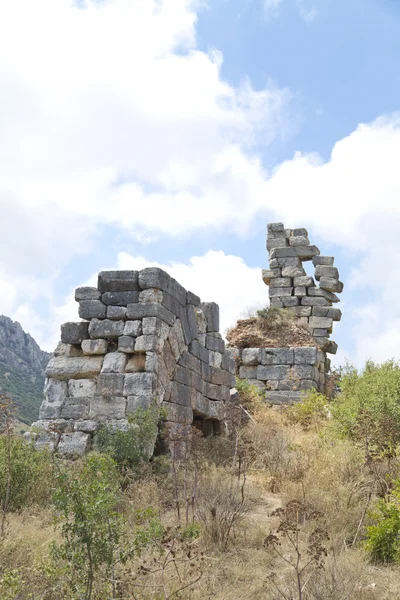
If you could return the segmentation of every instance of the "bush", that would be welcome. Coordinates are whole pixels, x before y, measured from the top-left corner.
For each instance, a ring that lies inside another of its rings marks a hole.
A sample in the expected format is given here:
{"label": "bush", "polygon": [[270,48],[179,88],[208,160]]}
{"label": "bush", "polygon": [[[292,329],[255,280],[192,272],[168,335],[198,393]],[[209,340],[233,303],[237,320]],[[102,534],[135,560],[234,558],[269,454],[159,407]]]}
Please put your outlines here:
{"label": "bush", "polygon": [[276,307],[267,307],[256,311],[258,326],[262,329],[269,329],[270,327],[274,327],[293,321],[293,316],[291,312],[287,310]]}
{"label": "bush", "polygon": [[369,517],[377,522],[367,528],[367,535],[366,548],[374,562],[388,563],[395,562],[400,563],[400,480],[396,480],[395,487],[389,500],[379,500],[375,511]]}
{"label": "bush", "polygon": [[262,402],[263,398],[263,394],[261,389],[255,385],[251,384],[248,379],[241,379],[237,377],[236,379],[235,386],[239,394],[241,403],[245,408],[250,410],[254,409]]}
{"label": "bush", "polygon": [[313,424],[319,425],[321,422],[327,419],[329,413],[327,403],[327,399],[323,394],[319,393],[315,390],[312,390],[305,394],[301,401],[288,408],[286,414],[288,418],[289,422],[300,424],[304,429],[308,429]]}

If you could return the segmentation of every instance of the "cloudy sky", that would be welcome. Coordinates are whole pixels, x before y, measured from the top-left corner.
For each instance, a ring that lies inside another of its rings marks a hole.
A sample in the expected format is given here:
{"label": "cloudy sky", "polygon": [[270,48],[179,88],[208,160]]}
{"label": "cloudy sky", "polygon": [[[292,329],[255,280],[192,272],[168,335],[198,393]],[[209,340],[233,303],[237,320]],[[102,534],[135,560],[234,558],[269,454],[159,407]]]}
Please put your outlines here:
{"label": "cloudy sky", "polygon": [[400,114],[400,5],[392,0],[37,0],[14,0],[0,3],[0,312],[20,321],[45,349],[52,350],[59,336],[59,323],[78,318],[72,294],[76,286],[95,282],[97,271],[108,268],[140,268],[157,263],[203,299],[219,301],[224,330],[250,307],[267,304],[268,290],[261,280],[260,269],[268,266],[265,245],[266,224],[282,220],[287,227],[306,227],[323,254],[334,255],[345,286],[342,301],[343,319],[333,336],[340,346],[337,363],[348,358],[360,365],[368,357],[379,360],[400,356]]}

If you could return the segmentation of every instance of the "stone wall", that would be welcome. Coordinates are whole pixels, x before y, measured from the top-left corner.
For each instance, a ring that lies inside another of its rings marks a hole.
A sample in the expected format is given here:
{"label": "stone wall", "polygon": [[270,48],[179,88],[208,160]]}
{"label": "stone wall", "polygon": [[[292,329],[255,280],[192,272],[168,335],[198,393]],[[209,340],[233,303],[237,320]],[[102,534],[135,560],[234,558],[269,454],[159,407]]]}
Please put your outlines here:
{"label": "stone wall", "polygon": [[219,332],[219,307],[214,303],[202,303],[196,295],[187,291],[164,271],[154,268],[139,271],[106,271],[99,274],[97,288],[77,288],[75,297],[79,305],[80,322],[67,323],[61,326],[61,340],[46,370],[45,398],[40,409],[39,421],[32,425],[40,432],[39,443],[52,444],[53,438],[48,431],[55,428],[62,432],[58,448],[59,454],[67,456],[81,454],[89,449],[100,423],[123,429],[127,427],[127,417],[139,407],[147,408],[154,400],[165,409],[167,438],[170,444],[179,439],[194,424],[206,432],[220,429],[225,419],[225,406],[230,398],[230,390],[234,385],[235,362],[226,351],[224,342]]}

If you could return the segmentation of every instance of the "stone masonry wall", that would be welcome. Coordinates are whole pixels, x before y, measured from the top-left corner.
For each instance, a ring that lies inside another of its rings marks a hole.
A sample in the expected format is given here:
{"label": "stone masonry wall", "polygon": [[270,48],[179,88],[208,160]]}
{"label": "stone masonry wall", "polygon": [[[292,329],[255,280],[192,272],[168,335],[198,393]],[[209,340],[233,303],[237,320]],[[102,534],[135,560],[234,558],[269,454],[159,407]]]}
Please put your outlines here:
{"label": "stone masonry wall", "polygon": [[185,289],[165,272],[155,267],[139,271],[106,271],[99,274],[97,288],[77,288],[75,297],[79,305],[80,322],[67,323],[61,326],[61,340],[46,370],[45,398],[40,409],[39,421],[33,425],[40,433],[38,443],[53,444],[49,430],[55,427],[62,433],[58,446],[58,453],[65,456],[81,454],[89,449],[100,423],[123,429],[127,427],[127,417],[139,407],[147,408],[154,400],[165,409],[167,437],[170,444],[180,439],[193,423],[207,432],[219,429],[225,418],[225,404],[230,398],[230,390],[234,385],[234,361],[225,350],[225,344],[219,332],[219,307],[214,303],[202,303],[198,297]]}

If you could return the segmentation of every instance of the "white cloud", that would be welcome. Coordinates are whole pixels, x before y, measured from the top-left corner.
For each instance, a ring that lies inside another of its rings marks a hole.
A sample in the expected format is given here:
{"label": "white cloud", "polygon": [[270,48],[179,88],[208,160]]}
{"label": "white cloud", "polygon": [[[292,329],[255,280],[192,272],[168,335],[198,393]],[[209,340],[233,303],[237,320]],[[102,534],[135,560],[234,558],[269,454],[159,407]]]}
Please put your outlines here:
{"label": "white cloud", "polygon": [[308,6],[304,0],[296,0],[297,7],[300,15],[303,20],[308,24],[314,21],[318,14],[318,12],[315,6]]}
{"label": "white cloud", "polygon": [[263,0],[263,5],[264,13],[267,19],[269,19],[275,17],[279,14],[279,8],[283,0]]}

